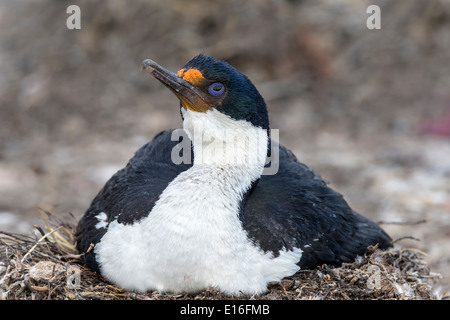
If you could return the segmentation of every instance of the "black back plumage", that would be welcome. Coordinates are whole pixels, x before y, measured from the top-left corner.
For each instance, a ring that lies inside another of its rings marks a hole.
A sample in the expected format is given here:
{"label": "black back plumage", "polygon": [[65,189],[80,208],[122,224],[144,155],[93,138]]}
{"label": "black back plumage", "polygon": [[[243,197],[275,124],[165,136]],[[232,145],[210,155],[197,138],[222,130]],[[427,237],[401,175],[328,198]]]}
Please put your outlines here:
{"label": "black back plumage", "polygon": [[76,233],[77,249],[85,254],[84,258],[87,265],[95,271],[99,271],[94,252],[89,250],[90,245],[98,243],[108,228],[95,228],[98,221],[97,216],[103,212],[107,215],[107,224],[116,219],[118,223],[129,224],[148,216],[159,196],[171,181],[180,173],[188,169],[192,165],[184,164],[175,165],[171,159],[171,150],[182,141],[183,135],[173,141],[171,130],[160,133],[150,142],[140,148],[124,168],[113,175],[93,200],[85,214],[79,222]]}
{"label": "black back plumage", "polygon": [[[333,190],[311,169],[297,160],[293,153],[279,145],[279,171],[274,175],[263,175],[247,193],[241,205],[240,216],[243,228],[247,231],[249,239],[263,250],[273,252],[276,257],[281,249],[291,250],[299,247],[303,252],[302,257],[298,264],[302,268],[312,268],[321,264],[339,265],[343,262],[352,262],[357,255],[363,255],[368,246],[378,244],[380,248],[387,248],[391,241],[388,235],[375,223],[353,211],[341,195]],[[178,174],[190,168],[191,164],[174,164],[171,159],[171,151],[181,140],[172,141],[172,131],[167,131],[159,134],[150,142],[139,149],[124,169],[117,172],[106,184],[92,202],[90,207],[79,223],[76,235],[78,249],[85,254],[85,262],[91,269],[99,271],[94,252],[85,253],[91,244],[96,244],[106,232],[106,228],[96,229],[98,213],[105,212],[108,223],[115,219],[120,223],[127,224],[136,222],[149,214],[161,193]]]}
{"label": "black back plumage", "polygon": [[276,175],[264,175],[257,182],[241,211],[241,221],[250,238],[257,243],[265,251],[273,251],[276,257],[280,249],[291,250],[297,247],[303,251],[302,257],[298,264],[302,268],[312,268],[321,264],[339,265],[344,262],[352,262],[356,256],[364,254],[368,246],[378,244],[380,248],[390,247],[391,239],[377,224],[352,210],[344,199],[342,195],[331,189],[323,179],[306,165],[298,161],[294,154],[282,146],[279,146],[279,169]]}

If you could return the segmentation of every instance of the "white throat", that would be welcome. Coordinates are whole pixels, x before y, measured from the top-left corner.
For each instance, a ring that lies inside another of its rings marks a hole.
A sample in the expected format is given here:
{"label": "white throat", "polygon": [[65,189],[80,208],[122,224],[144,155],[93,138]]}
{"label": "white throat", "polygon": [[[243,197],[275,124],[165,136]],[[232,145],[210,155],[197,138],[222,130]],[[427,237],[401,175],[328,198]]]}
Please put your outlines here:
{"label": "white throat", "polygon": [[239,174],[246,173],[245,176],[252,181],[257,179],[261,176],[266,160],[267,155],[268,139],[267,130],[253,126],[251,123],[243,120],[235,120],[224,114],[214,109],[209,110],[205,112],[196,112],[182,109],[184,119],[183,126],[193,144],[194,152],[194,165],[213,166],[219,167],[225,170],[235,171]]}

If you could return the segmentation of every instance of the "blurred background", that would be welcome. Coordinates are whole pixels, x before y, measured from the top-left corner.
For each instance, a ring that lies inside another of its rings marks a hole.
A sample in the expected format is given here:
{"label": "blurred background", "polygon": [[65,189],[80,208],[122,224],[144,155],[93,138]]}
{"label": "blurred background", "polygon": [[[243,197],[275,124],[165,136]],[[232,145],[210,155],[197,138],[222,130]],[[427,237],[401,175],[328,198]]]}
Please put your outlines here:
{"label": "blurred background", "polygon": [[[70,220],[68,212],[79,218],[108,178],[127,163],[137,149],[160,131],[181,126],[177,100],[168,90],[139,68],[142,60],[150,58],[175,72],[195,55],[202,53],[226,60],[251,78],[267,101],[272,128],[280,131],[280,141],[317,172],[345,197],[354,209],[380,223],[397,242],[397,246],[415,248],[425,253],[431,270],[442,275],[442,290],[450,291],[450,14],[449,0],[371,1],[339,0],[270,0],[252,1],[234,0],[164,1],[146,0],[124,1],[0,0],[0,230],[12,232],[31,232],[33,224],[41,224],[38,207]],[[376,3],[381,9],[381,30],[369,30],[366,25],[367,7]],[[67,6],[77,4],[81,10],[81,30],[69,30],[66,26]]]}

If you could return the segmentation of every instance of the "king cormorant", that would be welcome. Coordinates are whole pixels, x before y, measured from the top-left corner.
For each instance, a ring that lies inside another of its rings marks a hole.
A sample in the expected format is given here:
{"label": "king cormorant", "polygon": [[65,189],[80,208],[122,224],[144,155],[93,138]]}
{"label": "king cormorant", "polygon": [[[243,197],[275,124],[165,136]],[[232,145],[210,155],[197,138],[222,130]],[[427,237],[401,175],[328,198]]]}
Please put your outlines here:
{"label": "king cormorant", "polygon": [[[313,268],[321,264],[338,265],[344,262],[353,262],[356,257],[365,253],[368,246],[378,244],[379,249],[391,246],[391,239],[377,224],[352,210],[341,195],[329,187],[319,175],[298,160],[294,154],[270,138],[268,112],[264,100],[248,78],[226,62],[203,55],[197,55],[175,74],[149,59],[142,62],[142,68],[168,87],[179,98],[183,129],[164,131],[140,148],[125,167],[112,176],[94,199],[78,225],[76,233],[77,247],[84,256],[86,265],[123,289],[142,291],[156,290],[164,292],[196,292],[212,286],[228,294],[260,294],[266,291],[268,282],[280,280],[295,273],[298,269]],[[274,165],[270,171],[266,161],[269,157]]]}

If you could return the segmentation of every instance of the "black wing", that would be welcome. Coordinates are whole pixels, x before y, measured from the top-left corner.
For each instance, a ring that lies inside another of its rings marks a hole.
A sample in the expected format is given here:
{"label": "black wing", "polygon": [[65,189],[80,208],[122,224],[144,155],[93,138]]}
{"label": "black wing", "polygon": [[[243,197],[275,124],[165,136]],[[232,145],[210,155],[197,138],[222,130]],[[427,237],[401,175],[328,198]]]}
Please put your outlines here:
{"label": "black wing", "polygon": [[281,249],[291,250],[299,247],[303,252],[299,265],[302,268],[311,268],[321,264],[339,265],[343,262],[353,262],[356,256],[364,254],[368,246],[378,244],[380,248],[388,248],[391,243],[390,237],[375,223],[353,211],[341,195],[330,188],[318,175],[305,165],[299,162],[295,156],[288,150],[280,145],[279,152],[279,169],[276,175],[263,175],[255,185],[247,197],[246,202],[241,210],[241,220],[250,238],[265,251],[274,251],[277,256]]}
{"label": "black wing", "polygon": [[[97,216],[104,211],[107,223],[117,219],[119,223],[129,224],[148,216],[159,196],[167,186],[179,173],[188,169],[192,164],[174,164],[171,158],[171,153],[174,147],[187,137],[179,137],[176,141],[171,141],[172,131],[166,131],[160,133],[150,142],[140,148],[129,162],[126,167],[114,174],[93,200],[89,208],[79,222],[75,236],[78,250],[84,253],[85,262],[92,269],[98,271],[98,267],[93,252],[87,252],[90,246],[99,242],[108,228],[95,228],[98,221]],[[192,149],[191,147],[191,158],[193,161]]]}

